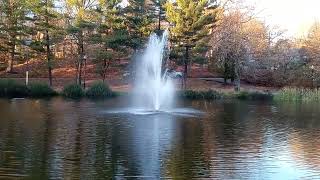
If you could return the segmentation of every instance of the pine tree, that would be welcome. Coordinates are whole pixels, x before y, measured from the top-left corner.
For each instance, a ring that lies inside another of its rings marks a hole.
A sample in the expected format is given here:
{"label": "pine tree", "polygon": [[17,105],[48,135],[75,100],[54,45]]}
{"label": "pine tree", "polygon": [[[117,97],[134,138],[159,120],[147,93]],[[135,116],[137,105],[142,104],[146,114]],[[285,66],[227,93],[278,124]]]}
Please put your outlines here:
{"label": "pine tree", "polygon": [[206,0],[177,0],[173,2],[168,1],[165,5],[167,18],[172,27],[170,28],[171,36],[171,41],[181,46],[185,47],[184,70],[184,85],[186,89],[186,81],[188,70],[189,58],[192,48],[196,46],[199,42],[203,43],[205,41],[205,37],[209,34],[216,20],[215,17],[217,7],[214,2]]}
{"label": "pine tree", "polygon": [[127,41],[128,46],[136,50],[142,47],[143,47],[144,44],[147,38],[154,29],[153,26],[154,20],[152,16],[153,16],[152,8],[150,7],[151,3],[150,1],[146,0],[131,0],[130,5],[123,9],[125,16],[126,24],[129,37],[130,37],[128,43]]}
{"label": "pine tree", "polygon": [[[47,63],[48,67],[48,71],[49,85],[52,86],[52,75],[53,61],[53,57],[50,46],[51,46],[53,39],[52,35],[53,36],[58,34],[59,33],[58,29],[59,28],[54,25],[55,23],[58,19],[59,14],[58,13],[55,9],[54,0],[28,0],[28,4],[34,15],[33,19],[35,24],[35,31],[43,33],[46,37],[44,39],[40,39],[38,43],[37,44],[41,47],[36,47],[36,49],[40,51],[44,51],[46,55]],[[61,32],[61,27],[60,30]]]}
{"label": "pine tree", "polygon": [[154,13],[154,18],[156,19],[157,25],[157,31],[162,32],[160,31],[164,28],[161,27],[161,22],[165,20],[165,13],[166,13],[164,5],[166,4],[167,0],[151,0],[152,2],[152,10]]}
{"label": "pine tree", "polygon": [[7,69],[6,72],[13,72],[13,66],[15,59],[15,55],[17,54],[16,49],[17,46],[23,44],[22,37],[26,36],[26,30],[25,23],[28,19],[27,15],[28,11],[25,0],[0,0],[0,13],[1,17],[0,22],[0,36],[1,42],[0,50],[5,52],[9,54]]}
{"label": "pine tree", "polygon": [[87,42],[90,35],[95,28],[96,26],[95,22],[99,19],[98,12],[97,14],[97,10],[99,3],[99,2],[95,0],[67,0],[67,6],[69,13],[69,18],[71,22],[67,30],[68,34],[75,40],[78,47],[78,54],[79,56],[77,62],[77,82],[80,86],[82,83],[82,70],[84,65],[85,55],[85,43]]}
{"label": "pine tree", "polygon": [[104,1],[100,2],[100,14],[101,20],[98,22],[97,33],[90,37],[92,42],[96,44],[100,44],[102,47],[95,52],[95,57],[94,61],[96,65],[97,71],[102,77],[103,81],[106,79],[107,71],[110,66],[115,60],[119,58],[126,52],[127,46],[127,41],[129,41],[129,37],[126,28],[125,20],[124,15],[122,11],[122,8],[118,6],[119,2],[118,0],[113,1]]}

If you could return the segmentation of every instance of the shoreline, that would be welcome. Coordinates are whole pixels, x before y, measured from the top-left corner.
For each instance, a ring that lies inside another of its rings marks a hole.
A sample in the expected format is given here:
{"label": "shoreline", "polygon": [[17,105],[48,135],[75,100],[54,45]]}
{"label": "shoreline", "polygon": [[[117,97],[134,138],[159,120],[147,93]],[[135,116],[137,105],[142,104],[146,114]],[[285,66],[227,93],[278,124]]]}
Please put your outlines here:
{"label": "shoreline", "polygon": [[[266,87],[243,84],[241,89],[238,93],[234,91],[234,86],[230,84],[224,85],[223,83],[214,81],[213,80],[209,81],[197,78],[189,78],[187,84],[189,88],[181,90],[178,82],[176,80],[176,91],[177,97],[184,99],[199,100],[237,99],[244,100],[253,100],[268,101],[272,100],[283,101],[315,101],[320,102],[320,89],[311,89],[294,87],[282,88]],[[29,86],[26,86],[24,82],[25,78],[0,78],[0,97],[9,98],[23,98],[27,97],[40,98],[46,98],[54,96],[64,96],[66,95],[64,91],[67,86],[75,86],[74,79],[68,78],[55,78],[54,85],[53,87],[49,87],[46,78],[29,78]],[[109,79],[104,82],[96,79],[91,79],[86,81],[86,89],[80,86],[76,85],[78,87],[72,87],[66,97],[77,99],[87,96],[92,99],[97,98],[111,98],[114,96],[122,96],[130,93],[132,86],[129,82],[129,80],[120,79]],[[89,96],[88,91],[93,88],[96,83],[100,84],[100,86],[104,86],[106,90],[102,90],[99,88],[95,88],[94,93]]]}
{"label": "shoreline", "polygon": [[[187,78],[187,90],[200,91],[204,91],[212,89],[213,90],[230,93],[234,91],[234,85],[229,82],[226,84],[224,84],[222,78],[217,77],[205,78],[200,77],[196,78]],[[105,83],[109,85],[112,90],[122,92],[129,92],[132,88],[132,79],[118,78],[109,78],[105,80]],[[272,87],[256,85],[248,83],[244,81],[241,81],[241,91],[257,92],[277,92],[282,88],[276,87]],[[52,88],[57,91],[61,91],[65,85],[71,84],[75,83],[75,78],[63,77],[57,77],[53,79],[53,84]],[[29,83],[41,83],[48,84],[48,78],[29,78]],[[90,87],[93,83],[97,81],[102,81],[98,78],[87,78],[86,81],[86,88]],[[20,83],[24,83],[26,78],[13,78],[1,77],[0,80],[5,79],[11,79],[16,81]],[[174,79],[176,90],[181,90],[181,79]]]}

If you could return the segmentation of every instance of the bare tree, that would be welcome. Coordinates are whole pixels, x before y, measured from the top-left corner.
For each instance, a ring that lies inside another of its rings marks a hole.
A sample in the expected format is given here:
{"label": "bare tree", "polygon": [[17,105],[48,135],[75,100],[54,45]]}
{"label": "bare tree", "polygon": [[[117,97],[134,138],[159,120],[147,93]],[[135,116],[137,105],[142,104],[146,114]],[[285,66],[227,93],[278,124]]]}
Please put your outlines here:
{"label": "bare tree", "polygon": [[308,54],[310,60],[315,64],[319,65],[320,63],[320,23],[316,21],[310,29],[307,37],[304,44]]}
{"label": "bare tree", "polygon": [[249,47],[248,44],[248,39],[242,31],[243,27],[243,14],[239,12],[234,12],[223,17],[218,26],[215,30],[211,38],[211,43],[210,43],[212,47],[211,52],[211,60],[223,69],[223,71],[225,82],[230,78],[234,83],[236,91],[240,90],[240,64],[248,58]]}

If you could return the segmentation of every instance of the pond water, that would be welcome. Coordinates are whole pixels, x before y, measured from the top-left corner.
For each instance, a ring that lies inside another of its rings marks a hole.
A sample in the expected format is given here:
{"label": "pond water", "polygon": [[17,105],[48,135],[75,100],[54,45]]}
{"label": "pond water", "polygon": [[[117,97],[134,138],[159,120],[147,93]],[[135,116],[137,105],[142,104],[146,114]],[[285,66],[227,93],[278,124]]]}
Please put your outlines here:
{"label": "pond water", "polygon": [[183,116],[168,114],[135,115],[129,114],[107,113],[108,110],[125,106],[126,100],[119,98],[102,101],[92,101],[88,100],[74,101],[56,98],[49,100],[18,99],[14,100],[0,99],[0,179],[18,178],[30,179],[149,179],[171,178],[176,179],[287,179],[320,179],[320,104],[305,104],[239,101],[219,101],[215,102],[197,101],[189,101],[179,102],[183,107],[192,108],[206,112],[195,116]]}

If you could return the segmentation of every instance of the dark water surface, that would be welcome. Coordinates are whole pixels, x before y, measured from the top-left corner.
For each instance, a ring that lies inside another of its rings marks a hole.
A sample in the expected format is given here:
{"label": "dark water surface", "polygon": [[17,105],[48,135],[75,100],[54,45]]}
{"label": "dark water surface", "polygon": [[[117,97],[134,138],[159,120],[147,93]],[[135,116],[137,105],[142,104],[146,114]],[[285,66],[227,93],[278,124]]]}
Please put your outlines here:
{"label": "dark water surface", "polygon": [[113,114],[104,113],[110,109],[123,106],[127,103],[120,99],[114,99],[103,101],[91,101],[87,100],[71,101],[56,98],[49,100],[0,100],[0,179],[20,178],[25,179],[156,179],[164,178],[181,179],[262,179],[320,179],[320,104],[270,103],[237,101],[233,102],[214,102],[194,101],[184,102],[184,107],[192,107],[207,113],[200,117],[191,117],[173,116],[169,114],[143,115]]}

